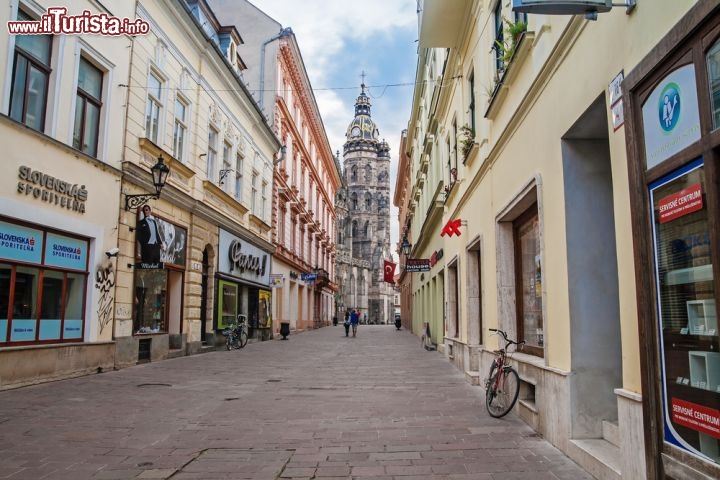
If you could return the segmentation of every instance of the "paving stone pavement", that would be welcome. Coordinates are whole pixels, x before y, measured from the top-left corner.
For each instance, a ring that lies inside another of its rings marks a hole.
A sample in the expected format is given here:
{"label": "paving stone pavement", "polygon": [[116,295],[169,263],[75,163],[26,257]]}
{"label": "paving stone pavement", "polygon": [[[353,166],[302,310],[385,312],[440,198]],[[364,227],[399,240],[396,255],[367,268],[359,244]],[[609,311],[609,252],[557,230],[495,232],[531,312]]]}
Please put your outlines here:
{"label": "paving stone pavement", "polygon": [[359,326],[357,338],[345,337],[342,325],[292,334],[287,339],[250,344],[240,351],[220,351],[135,366],[122,370],[0,392],[0,479],[116,480],[135,479],[211,480],[220,479],[359,479],[590,480],[591,476],[512,414],[502,419],[490,418],[485,409],[482,389],[467,384],[463,375],[437,352],[425,351],[412,333],[389,326]]}

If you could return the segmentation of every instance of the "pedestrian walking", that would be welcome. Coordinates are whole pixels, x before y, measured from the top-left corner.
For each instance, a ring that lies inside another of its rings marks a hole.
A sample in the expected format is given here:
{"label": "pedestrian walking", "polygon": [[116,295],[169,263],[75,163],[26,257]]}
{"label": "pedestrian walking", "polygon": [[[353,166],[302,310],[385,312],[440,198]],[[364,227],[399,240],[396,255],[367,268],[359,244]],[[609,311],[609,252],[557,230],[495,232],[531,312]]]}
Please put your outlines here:
{"label": "pedestrian walking", "polygon": [[358,322],[359,324],[359,313],[355,310],[353,310],[350,316],[350,324],[352,328],[352,337],[356,337]]}
{"label": "pedestrian walking", "polygon": [[347,337],[349,336],[350,324],[350,315],[349,311],[346,311],[345,314],[344,325],[346,338]]}

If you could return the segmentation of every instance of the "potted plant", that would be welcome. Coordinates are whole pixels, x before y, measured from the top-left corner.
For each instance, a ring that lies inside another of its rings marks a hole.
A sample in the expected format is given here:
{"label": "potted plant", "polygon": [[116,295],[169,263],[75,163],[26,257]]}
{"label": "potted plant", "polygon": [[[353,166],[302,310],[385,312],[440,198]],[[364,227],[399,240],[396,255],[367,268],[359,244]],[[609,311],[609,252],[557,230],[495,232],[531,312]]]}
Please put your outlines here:
{"label": "potted plant", "polygon": [[462,155],[463,159],[466,159],[470,152],[475,142],[474,143],[475,131],[467,125],[463,125],[460,129],[458,137],[459,143],[460,151]]}
{"label": "potted plant", "polygon": [[513,22],[504,17],[503,20],[506,25],[505,32],[506,34],[502,41],[496,39],[494,47],[497,52],[498,56],[502,58],[503,63],[506,69],[513,57],[517,46],[522,36],[527,30],[527,22],[521,21]]}

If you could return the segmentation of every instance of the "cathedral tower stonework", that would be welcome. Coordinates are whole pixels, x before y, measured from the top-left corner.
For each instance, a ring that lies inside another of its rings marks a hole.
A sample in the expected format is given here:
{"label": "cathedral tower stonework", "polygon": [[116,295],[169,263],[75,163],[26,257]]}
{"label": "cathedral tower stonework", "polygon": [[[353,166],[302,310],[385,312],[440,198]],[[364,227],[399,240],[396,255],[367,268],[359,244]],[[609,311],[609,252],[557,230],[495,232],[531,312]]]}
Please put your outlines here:
{"label": "cathedral tower stonework", "polygon": [[344,173],[344,187],[337,201],[342,204],[343,218],[339,218],[338,268],[341,302],[345,310],[357,307],[361,319],[371,323],[383,324],[391,321],[393,310],[393,286],[383,280],[383,259],[391,259],[390,240],[390,155],[388,143],[379,139],[379,130],[370,115],[370,101],[363,84],[355,105],[355,115],[348,127],[343,151]]}

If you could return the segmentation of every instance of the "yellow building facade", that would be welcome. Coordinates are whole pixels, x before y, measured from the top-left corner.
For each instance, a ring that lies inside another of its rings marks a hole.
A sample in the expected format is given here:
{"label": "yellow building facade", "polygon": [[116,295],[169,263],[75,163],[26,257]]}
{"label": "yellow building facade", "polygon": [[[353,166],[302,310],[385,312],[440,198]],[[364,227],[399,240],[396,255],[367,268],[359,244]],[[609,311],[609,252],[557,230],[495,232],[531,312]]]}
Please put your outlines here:
{"label": "yellow building facade", "polygon": [[[622,79],[634,70],[635,102],[643,101],[658,79],[653,73],[682,52],[694,60],[698,78],[707,78],[714,38],[709,25],[703,41],[692,39],[689,24],[712,25],[717,2],[674,1],[640,2],[633,8],[602,8],[594,15],[561,15],[546,11],[514,12],[510,1],[421,2],[418,75],[407,145],[412,164],[408,227],[413,236],[412,264],[429,260],[430,272],[412,273],[412,326],[418,335],[424,334],[423,322],[429,322],[436,347],[474,384],[482,385],[499,344],[490,328],[499,328],[526,345],[511,358],[521,378],[520,398],[513,412],[598,478],[714,478],[718,475],[717,437],[711,430],[719,402],[714,392],[675,400],[657,379],[663,371],[657,340],[655,304],[663,304],[662,288],[650,287],[652,256],[637,247],[651,248],[653,229],[644,227],[647,196],[638,193],[671,172],[662,159],[653,164],[655,176],[636,173],[637,154],[628,154],[641,137],[642,115],[626,116],[629,97]],[[709,323],[689,362],[694,371],[674,375],[706,391],[715,387],[711,375],[698,379],[698,364],[712,370],[717,330]],[[699,138],[672,141],[671,157],[701,155],[700,139],[712,137],[712,127],[690,128]],[[708,415],[708,424],[694,427],[662,405],[691,408]],[[709,313],[718,293],[705,285],[706,292],[696,300]],[[662,419],[668,418],[677,435],[663,437]],[[682,77],[669,79],[686,88],[694,83]],[[671,148],[647,135],[654,149]],[[667,119],[673,117],[672,102],[664,108]],[[692,40],[703,47],[681,49]],[[675,168],[687,167],[678,159]]]}

